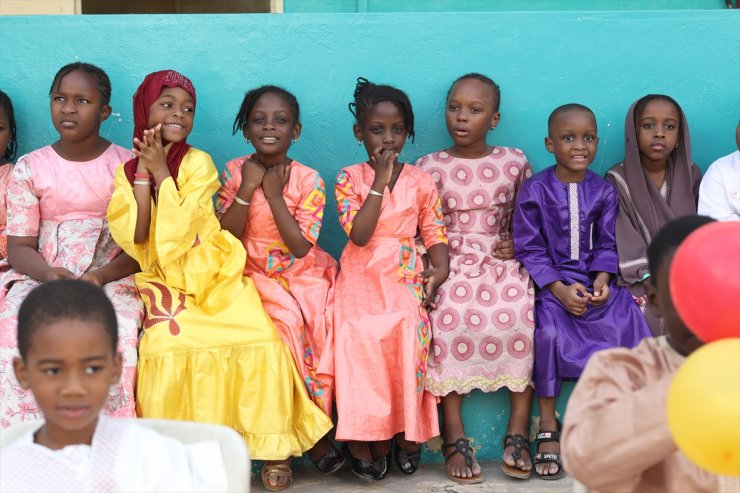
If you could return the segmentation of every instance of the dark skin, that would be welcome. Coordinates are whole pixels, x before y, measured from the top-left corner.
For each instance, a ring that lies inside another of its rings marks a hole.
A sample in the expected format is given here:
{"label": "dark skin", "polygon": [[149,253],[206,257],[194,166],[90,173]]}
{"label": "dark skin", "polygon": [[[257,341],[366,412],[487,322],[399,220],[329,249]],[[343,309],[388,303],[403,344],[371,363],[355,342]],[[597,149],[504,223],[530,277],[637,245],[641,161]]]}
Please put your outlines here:
{"label": "dark skin", "polygon": [[678,110],[670,101],[655,99],[646,104],[636,123],[637,137],[641,163],[646,172],[656,186],[660,188],[665,180],[666,171],[669,157],[680,141],[680,115]]}
{"label": "dark skin", "polygon": [[[408,136],[408,131],[403,115],[398,107],[390,101],[380,101],[369,110],[362,121],[353,126],[355,138],[363,142],[369,158],[368,163],[375,173],[371,190],[384,195],[392,193],[398,179],[404,168],[404,164],[398,162],[398,157]],[[433,301],[437,289],[449,274],[449,252],[446,244],[436,244],[427,249],[431,267],[420,274],[424,281],[423,306],[429,309],[437,308]],[[371,239],[378,224],[383,196],[369,194],[354,218],[349,237],[350,241],[359,246],[365,246]],[[349,445],[352,456],[369,461],[380,458],[389,452],[390,441],[363,442],[351,441]],[[406,440],[402,432],[397,437],[399,447],[410,452],[419,450],[420,444]]]}
{"label": "dark skin", "polygon": [[[558,179],[565,183],[578,183],[584,179],[586,170],[595,157],[598,142],[596,121],[591,112],[575,109],[558,114],[548,129],[548,135],[545,139],[545,145],[548,151],[554,154],[557,162],[555,173]],[[582,316],[590,305],[601,305],[608,300],[610,293],[609,286],[610,274],[606,272],[594,272],[593,293],[589,292],[585,286],[578,282],[568,285],[559,280],[546,286],[560,302],[567,311],[576,316]],[[556,397],[538,397],[540,412],[540,431],[557,431],[557,425],[555,405]],[[558,465],[545,463],[534,466],[540,475],[552,475],[557,473]],[[545,442],[539,446],[539,453],[559,453],[559,442]]]}
{"label": "dark skin", "polygon": [[[288,208],[282,192],[290,177],[290,164],[292,160],[287,155],[291,141],[300,138],[301,124],[297,122],[290,106],[280,95],[268,92],[262,95],[255,103],[243,131],[245,138],[249,138],[255,147],[256,152],[245,160],[242,166],[242,181],[236,195],[241,199],[251,203],[254,192],[260,187],[269,205],[282,240],[296,258],[304,258],[314,245],[304,237],[299,224]],[[221,218],[221,226],[239,238],[243,236],[249,228],[247,219],[249,206],[234,201]]]}
{"label": "dark skin", "polygon": [[[169,151],[174,143],[179,142],[186,139],[192,129],[195,107],[193,99],[188,92],[179,87],[165,87],[150,108],[148,121],[149,129],[145,130],[141,140],[134,138],[134,153],[139,159],[136,172],[142,174],[150,174],[158,190],[162,182],[171,177],[166,160]],[[134,238],[135,243],[143,243],[147,240],[151,221],[151,187],[143,184],[133,186],[135,199],[137,204],[137,219]]]}
{"label": "dark skin", "polygon": [[[447,129],[455,144],[446,150],[451,155],[466,159],[476,159],[484,157],[492,153],[494,148],[487,144],[488,133],[493,130],[500,121],[499,102],[493,89],[488,83],[472,78],[456,81],[449,94],[445,115]],[[454,391],[442,397],[443,427],[444,443],[454,443],[456,439],[466,437],[461,411],[464,396]],[[510,417],[507,427],[507,434],[528,436],[529,411],[533,392],[532,387],[521,392],[509,392],[511,407]],[[448,472],[453,476],[463,478],[478,476],[481,472],[481,468],[475,457],[470,467],[466,464],[463,455],[455,454],[446,461]],[[504,450],[503,459],[507,465],[526,471],[531,470],[532,464],[527,450],[522,450],[522,455],[517,462],[513,457],[515,447],[509,446]],[[513,239],[498,239],[493,253],[501,260],[510,260],[514,258]],[[449,454],[454,448],[443,449],[443,455]]]}
{"label": "dark skin", "polygon": [[[53,122],[60,136],[59,140],[52,144],[52,148],[63,158],[70,161],[84,162],[94,160],[106,151],[111,143],[99,136],[100,124],[110,116],[111,108],[103,100],[93,77],[81,71],[74,71],[64,75],[51,92],[50,110]],[[47,282],[59,279],[72,279],[77,277],[65,267],[51,267],[41,256],[38,250],[38,236],[8,236],[8,260],[15,270],[40,282]],[[126,254],[122,253],[105,266],[81,274],[80,279],[102,286],[107,283],[122,278],[139,271],[138,263]]]}

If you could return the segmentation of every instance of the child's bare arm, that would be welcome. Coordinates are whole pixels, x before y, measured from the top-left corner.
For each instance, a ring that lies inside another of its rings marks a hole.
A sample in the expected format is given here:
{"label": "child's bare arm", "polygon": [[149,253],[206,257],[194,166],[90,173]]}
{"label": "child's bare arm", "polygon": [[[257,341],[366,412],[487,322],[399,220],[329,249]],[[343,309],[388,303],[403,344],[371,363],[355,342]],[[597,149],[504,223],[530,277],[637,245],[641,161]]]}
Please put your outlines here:
{"label": "child's bare arm", "polygon": [[447,244],[443,243],[437,243],[427,250],[432,268],[429,268],[420,274],[424,279],[424,297],[423,306],[428,309],[435,309],[434,297],[439,286],[446,280],[449,275],[449,253]]}
{"label": "child's bare arm", "polygon": [[283,195],[283,189],[289,178],[290,167],[280,164],[269,169],[265,174],[262,185],[263,192],[270,207],[279,232],[283,241],[291,252],[297,258],[303,258],[314,245],[305,238],[299,224],[288,208]]}
{"label": "child's bare arm", "polygon": [[59,279],[71,279],[75,278],[74,274],[66,268],[60,267],[51,267],[41,256],[38,251],[38,236],[26,236],[22,237],[14,236],[8,236],[8,261],[15,270],[36,280],[42,282],[47,282]]}
{"label": "child's bare arm", "polygon": [[118,280],[135,273],[141,270],[137,261],[124,252],[123,252],[106,265],[94,270],[84,273],[79,279],[90,282],[101,287],[106,284],[113,281]]}
{"label": "child's bare arm", "polygon": [[[370,241],[377,225],[383,198],[382,195],[390,182],[393,170],[394,161],[398,155],[391,151],[380,152],[380,147],[374,151],[373,156],[375,167],[375,175],[373,183],[371,187],[371,192],[354,218],[352,228],[349,237],[352,242],[359,246],[364,246]],[[380,195],[373,194],[373,191]]]}

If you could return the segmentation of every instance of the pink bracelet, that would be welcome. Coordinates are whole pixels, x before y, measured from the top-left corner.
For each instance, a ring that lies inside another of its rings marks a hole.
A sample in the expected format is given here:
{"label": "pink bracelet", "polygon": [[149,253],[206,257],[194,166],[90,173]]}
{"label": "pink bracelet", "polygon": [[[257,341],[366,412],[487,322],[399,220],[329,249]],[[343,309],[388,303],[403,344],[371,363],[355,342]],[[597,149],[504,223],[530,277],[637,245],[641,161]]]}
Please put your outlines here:
{"label": "pink bracelet", "polygon": [[152,175],[148,173],[134,173],[134,177],[136,178],[149,179],[153,176]]}

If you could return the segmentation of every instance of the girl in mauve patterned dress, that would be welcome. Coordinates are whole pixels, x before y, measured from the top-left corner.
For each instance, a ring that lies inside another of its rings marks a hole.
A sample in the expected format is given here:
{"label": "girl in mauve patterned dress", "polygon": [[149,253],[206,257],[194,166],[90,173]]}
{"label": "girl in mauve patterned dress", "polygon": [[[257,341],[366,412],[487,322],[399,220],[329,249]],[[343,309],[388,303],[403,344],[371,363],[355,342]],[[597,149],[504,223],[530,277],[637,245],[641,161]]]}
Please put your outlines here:
{"label": "girl in mauve patterned dress", "polygon": [[504,443],[503,471],[510,476],[526,480],[532,472],[526,437],[532,393],[531,380],[533,361],[533,288],[526,270],[513,258],[512,227],[513,206],[520,184],[533,173],[527,159],[520,149],[487,145],[486,135],[499,121],[500,88],[488,77],[478,74],[467,74],[456,80],[447,95],[446,124],[454,143],[450,148],[422,157],[417,165],[432,175],[439,189],[450,242],[450,276],[438,291],[436,310],[431,313],[433,332],[427,391],[442,397],[444,452],[449,478],[462,483],[482,482],[483,478],[464,431],[461,410],[463,396],[475,389],[491,392],[505,386],[510,392],[511,412]]}
{"label": "girl in mauve patterned dress", "polygon": [[40,283],[63,278],[79,278],[103,287],[116,310],[119,328],[118,351],[122,352],[123,370],[120,382],[111,387],[105,409],[108,414],[121,417],[135,417],[134,383],[136,376],[138,334],[143,318],[143,305],[135,288],[132,274],[138,270],[138,264],[122,251],[112,238],[106,218],[106,212],[112,193],[113,178],[116,166],[130,158],[131,152],[100,137],[100,126],[111,113],[110,101],[111,88],[108,76],[99,67],[77,62],[62,67],[54,78],[50,91],[50,107],[53,124],[60,136],[59,141],[20,157],[13,170],[7,194],[8,216],[7,220],[8,258],[0,262],[0,422],[3,428],[18,422],[42,417],[31,392],[23,390],[17,382],[12,367],[12,359],[18,355],[16,333],[18,308],[29,292]]}
{"label": "girl in mauve patterned dress", "polygon": [[[300,136],[299,104],[295,96],[283,88],[268,85],[251,90],[246,94],[234,124],[234,133],[241,131],[247,143],[251,142],[257,152],[228,161],[222,176],[222,185],[218,193],[217,210],[222,226],[241,240],[247,252],[244,274],[252,279],[268,314],[291,351],[309,396],[331,418],[333,395],[333,337],[330,307],[338,266],[336,261],[317,245],[326,200],[324,182],[318,172],[288,157],[288,149]],[[325,436],[308,453],[319,471],[327,474],[335,472],[344,464],[344,458]]]}
{"label": "girl in mauve patterned dress", "polygon": [[[383,479],[389,470],[390,440],[395,437],[395,463],[404,474],[412,474],[419,464],[420,444],[439,434],[436,398],[424,390],[431,333],[427,308],[433,308],[433,294],[448,275],[447,239],[437,192],[431,177],[416,167],[398,162],[398,156],[409,136],[414,137],[413,114],[407,94],[391,86],[373,84],[360,77],[355,90],[355,101],[349,106],[356,118],[354,132],[359,144],[364,144],[369,161],[344,168],[338,175],[335,188],[339,219],[349,238],[340,260],[341,269],[336,283],[334,308],[336,398],[338,418],[336,439],[348,442],[354,475],[369,481]],[[428,250],[432,267],[424,272],[413,243],[418,228]]]}

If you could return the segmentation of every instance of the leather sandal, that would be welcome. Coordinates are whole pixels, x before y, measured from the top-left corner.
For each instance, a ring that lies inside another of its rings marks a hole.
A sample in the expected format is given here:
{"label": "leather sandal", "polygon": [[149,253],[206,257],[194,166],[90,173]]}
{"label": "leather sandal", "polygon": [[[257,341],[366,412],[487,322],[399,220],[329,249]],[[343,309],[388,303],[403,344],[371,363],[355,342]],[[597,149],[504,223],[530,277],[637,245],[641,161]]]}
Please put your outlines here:
{"label": "leather sandal", "polygon": [[[519,434],[513,435],[506,435],[503,442],[504,450],[510,446],[514,446],[514,451],[511,455],[515,462],[518,462],[521,458],[521,454],[523,450],[529,452],[529,442],[525,437]],[[531,470],[524,470],[514,466],[510,466],[502,461],[502,470],[507,476],[519,479],[529,479],[531,475]]]}
{"label": "leather sandal", "polygon": [[[456,440],[455,442],[443,444],[443,450],[449,448],[454,448],[454,450],[444,457],[446,464],[450,458],[456,454],[461,454],[464,458],[466,466],[472,470],[473,460],[473,450],[467,438],[461,437]],[[472,484],[484,482],[483,474],[479,474],[474,476],[465,478],[452,475],[447,467],[446,467],[448,476],[451,480],[463,484]]]}
{"label": "leather sandal", "polygon": [[[283,463],[267,465],[267,463],[265,463],[262,468],[261,475],[263,486],[268,490],[274,492],[283,490],[289,487],[293,480],[291,465]],[[286,483],[278,485],[272,485],[269,480],[275,478],[279,478],[281,477],[286,478],[287,476],[288,480]]]}

